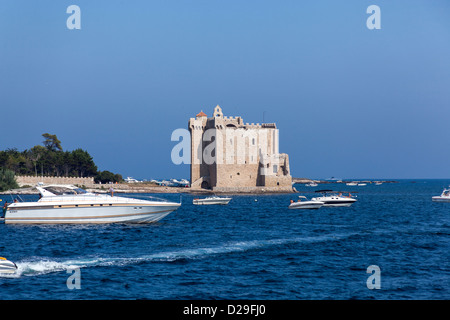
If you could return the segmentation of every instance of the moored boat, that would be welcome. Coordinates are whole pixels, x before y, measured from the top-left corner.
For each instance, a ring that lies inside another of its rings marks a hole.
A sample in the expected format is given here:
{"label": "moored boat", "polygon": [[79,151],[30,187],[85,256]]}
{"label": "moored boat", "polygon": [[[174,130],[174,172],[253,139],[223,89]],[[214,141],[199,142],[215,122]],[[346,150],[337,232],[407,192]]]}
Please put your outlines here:
{"label": "moored boat", "polygon": [[341,191],[325,190],[319,190],[315,192],[318,193],[322,193],[322,196],[313,198],[310,200],[324,202],[324,206],[329,207],[348,207],[352,205],[353,203],[357,201],[352,195],[351,193],[347,193],[349,194],[346,196],[342,194],[345,193]]}
{"label": "moored boat", "polygon": [[232,198],[226,197],[210,196],[212,197],[207,197],[202,199],[198,198],[193,199],[193,204],[196,205],[226,205],[230,202]]}
{"label": "moored boat", "polygon": [[324,205],[324,202],[319,201],[315,201],[311,200],[301,201],[302,198],[307,199],[307,198],[303,196],[299,196],[299,198],[297,202],[294,202],[292,199],[288,209],[318,209]]}

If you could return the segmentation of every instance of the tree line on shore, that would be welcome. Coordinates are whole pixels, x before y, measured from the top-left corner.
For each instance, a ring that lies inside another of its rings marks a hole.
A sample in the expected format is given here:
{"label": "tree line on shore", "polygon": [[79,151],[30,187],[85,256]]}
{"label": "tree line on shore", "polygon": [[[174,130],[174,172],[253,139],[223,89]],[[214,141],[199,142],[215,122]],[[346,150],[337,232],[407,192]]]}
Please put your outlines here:
{"label": "tree line on shore", "polygon": [[123,179],[120,174],[115,174],[109,171],[99,171],[91,156],[87,151],[80,148],[70,151],[65,151],[62,149],[61,142],[56,135],[45,133],[42,135],[44,139],[43,145],[37,145],[31,148],[23,151],[19,151],[15,148],[11,148],[6,150],[0,150],[0,191],[18,187],[15,181],[14,175],[53,176],[78,177],[94,177],[94,181],[98,183],[121,182]]}

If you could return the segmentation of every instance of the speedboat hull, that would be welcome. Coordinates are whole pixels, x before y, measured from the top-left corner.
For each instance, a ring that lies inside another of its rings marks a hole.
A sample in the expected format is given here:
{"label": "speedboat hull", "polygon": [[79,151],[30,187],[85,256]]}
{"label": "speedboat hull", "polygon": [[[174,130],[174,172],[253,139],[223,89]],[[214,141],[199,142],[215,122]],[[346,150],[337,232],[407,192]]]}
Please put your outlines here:
{"label": "speedboat hull", "polygon": [[231,198],[222,198],[210,199],[206,198],[204,199],[194,199],[193,202],[194,205],[226,205],[230,202]]}
{"label": "speedboat hull", "polygon": [[450,197],[440,196],[434,196],[433,198],[432,196],[432,201],[435,202],[450,202]]}
{"label": "speedboat hull", "polygon": [[440,196],[433,196],[432,199],[433,202],[450,202],[450,187],[448,188],[444,188],[444,189]]}
{"label": "speedboat hull", "polygon": [[181,203],[170,202],[163,199],[156,200],[154,197],[145,197],[145,200],[134,198],[112,196],[90,193],[80,188],[69,185],[50,185],[36,187],[41,195],[40,199],[36,202],[15,202],[8,205],[5,214],[4,222],[7,224],[89,224],[112,223],[150,223],[159,221],[172,212],[180,207]]}
{"label": "speedboat hull", "polygon": [[17,267],[15,263],[0,257],[0,273],[15,273],[17,269]]}
{"label": "speedboat hull", "polygon": [[326,201],[324,205],[326,207],[350,207],[356,200],[354,201]]}
{"label": "speedboat hull", "polygon": [[323,202],[325,207],[350,207],[353,203],[357,201],[356,199],[343,197],[318,197],[316,198],[312,198],[316,201],[320,201]]}
{"label": "speedboat hull", "polygon": [[300,202],[294,202],[289,205],[289,209],[318,209],[324,205],[324,203],[319,201],[304,201]]}
{"label": "speedboat hull", "polygon": [[209,198],[197,199],[192,200],[192,204],[201,205],[209,205],[220,204],[224,205],[231,201],[231,198],[212,197],[207,197]]}
{"label": "speedboat hull", "polygon": [[90,224],[113,223],[150,223],[159,221],[178,208],[181,204],[173,203],[150,205],[141,204],[131,205],[123,205],[119,204],[109,205],[81,205],[42,206],[42,208],[37,207],[9,207],[6,213],[5,218],[5,224]]}

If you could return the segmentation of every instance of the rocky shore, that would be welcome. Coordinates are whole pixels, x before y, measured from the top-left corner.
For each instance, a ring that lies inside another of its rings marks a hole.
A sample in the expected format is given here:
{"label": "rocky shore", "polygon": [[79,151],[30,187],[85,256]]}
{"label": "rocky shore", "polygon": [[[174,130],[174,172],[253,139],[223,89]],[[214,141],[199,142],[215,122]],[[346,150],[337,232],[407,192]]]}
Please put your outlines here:
{"label": "rocky shore", "polygon": [[[109,193],[111,188],[113,188],[115,194],[126,193],[174,193],[197,194],[201,195],[220,194],[261,194],[284,193],[290,193],[295,192],[290,188],[283,188],[285,189],[263,187],[245,188],[229,188],[226,190],[192,189],[188,187],[173,187],[148,184],[133,183],[131,184],[126,183],[122,184],[117,184],[105,185],[95,184],[88,186],[79,186],[89,192],[98,193]],[[23,188],[2,192],[0,194],[38,194],[38,191],[34,188]]]}
{"label": "rocky shore", "polygon": [[[155,184],[141,183],[102,184],[79,185],[88,192],[101,193],[108,193],[110,188],[112,187],[115,193],[179,193],[202,194],[206,195],[211,194],[265,194],[288,193],[296,192],[295,188],[295,184],[307,184],[313,182],[320,184],[341,183],[345,184],[352,181],[348,180],[344,181],[314,180],[306,178],[293,178],[294,188],[283,188],[281,189],[276,187],[272,188],[266,187],[238,188],[227,188],[227,190],[222,190],[192,189],[188,187],[178,187],[160,186]],[[2,192],[0,194],[38,194],[38,192],[35,188],[29,187]],[[398,181],[384,180],[386,181],[380,180],[381,183],[394,183]],[[361,183],[373,183],[373,181],[361,181]]]}

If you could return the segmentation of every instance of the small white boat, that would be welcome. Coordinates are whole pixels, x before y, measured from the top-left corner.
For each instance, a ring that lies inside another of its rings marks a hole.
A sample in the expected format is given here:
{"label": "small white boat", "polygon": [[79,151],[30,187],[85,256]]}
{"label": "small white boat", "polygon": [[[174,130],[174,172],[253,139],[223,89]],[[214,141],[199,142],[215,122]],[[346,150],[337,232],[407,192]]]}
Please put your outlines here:
{"label": "small white boat", "polygon": [[355,182],[350,182],[345,184],[348,186],[356,186],[359,184]]}
{"label": "small white boat", "polygon": [[8,260],[6,258],[0,257],[0,273],[15,273],[17,269],[17,265],[15,263]]}
{"label": "small white boat", "polygon": [[318,186],[318,184],[314,182],[310,182],[310,183],[304,185],[310,187],[314,187]]}
{"label": "small white boat", "polygon": [[313,198],[310,200],[324,202],[324,206],[329,207],[348,207],[352,205],[353,203],[357,201],[351,194],[352,193],[348,193],[348,196],[344,196],[342,192],[335,191],[329,190],[319,190],[315,192],[318,193],[322,193],[322,196]]}
{"label": "small white boat", "polygon": [[356,185],[361,186],[365,186],[368,184],[364,183],[359,183]]}
{"label": "small white boat", "polygon": [[227,205],[230,201],[233,198],[225,197],[211,196],[206,198],[200,199],[199,198],[193,199],[193,204],[196,205]]}
{"label": "small white boat", "polygon": [[434,196],[432,197],[432,201],[437,202],[450,202],[450,185],[449,188],[444,188],[444,189],[440,196]]}
{"label": "small white boat", "polygon": [[123,180],[127,183],[137,183],[142,182],[138,180],[131,177],[127,177],[127,178]]}
{"label": "small white boat", "polygon": [[292,199],[288,209],[318,209],[324,205],[324,202],[318,201],[306,200],[308,201],[301,201],[301,198],[307,199],[307,198],[303,196],[299,196],[299,200],[296,202],[295,203]]}

